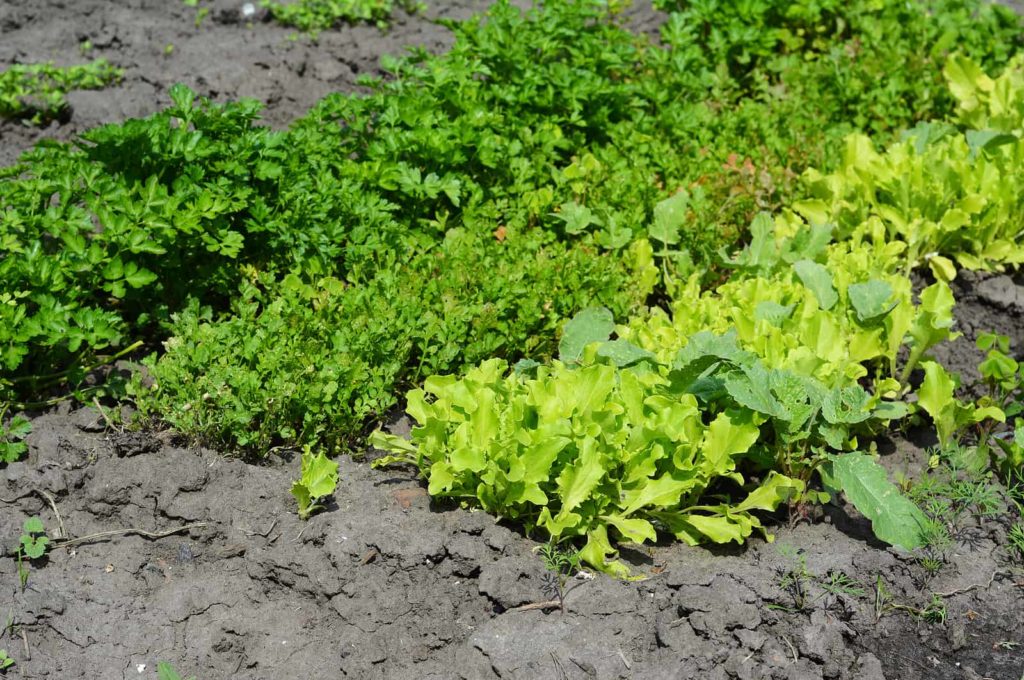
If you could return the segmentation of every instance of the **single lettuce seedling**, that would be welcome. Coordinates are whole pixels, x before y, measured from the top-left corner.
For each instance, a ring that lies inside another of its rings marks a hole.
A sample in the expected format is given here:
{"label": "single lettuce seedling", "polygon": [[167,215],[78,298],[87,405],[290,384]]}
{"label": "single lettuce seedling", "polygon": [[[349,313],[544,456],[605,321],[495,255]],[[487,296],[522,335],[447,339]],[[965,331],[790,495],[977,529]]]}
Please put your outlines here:
{"label": "single lettuce seedling", "polygon": [[291,492],[298,502],[298,514],[303,520],[307,519],[316,511],[323,507],[318,501],[332,494],[336,487],[338,479],[338,464],[328,459],[322,452],[314,456],[307,445],[301,457],[301,479],[293,483]]}
{"label": "single lettuce seedling", "polygon": [[0,649],[0,671],[4,670],[14,665],[15,665],[15,661],[10,657],[5,649]]}

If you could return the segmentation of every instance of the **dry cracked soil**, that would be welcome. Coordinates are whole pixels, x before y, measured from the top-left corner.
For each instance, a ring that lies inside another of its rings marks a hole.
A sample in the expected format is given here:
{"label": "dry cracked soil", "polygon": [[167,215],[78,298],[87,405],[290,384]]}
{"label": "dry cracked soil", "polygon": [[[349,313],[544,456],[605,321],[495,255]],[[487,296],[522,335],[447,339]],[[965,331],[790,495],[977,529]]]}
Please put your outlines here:
{"label": "dry cracked soil", "polygon": [[[258,467],[206,450],[182,447],[169,432],[122,432],[94,409],[62,407],[33,417],[29,457],[0,471],[0,615],[6,618],[0,644],[17,661],[4,678],[155,678],[158,660],[201,679],[352,678],[552,678],[696,678],[1020,680],[1024,672],[1024,584],[1000,547],[1006,528],[998,523],[966,527],[943,569],[931,579],[915,559],[875,542],[865,521],[846,507],[829,507],[821,518],[789,528],[781,517],[774,544],[755,539],[743,547],[713,549],[667,544],[622,554],[646,580],[626,583],[601,576],[571,580],[562,608],[536,606],[552,599],[552,582],[529,537],[485,514],[431,501],[412,470],[373,470],[364,459],[342,458],[335,503],[305,523],[296,517],[288,490],[299,462],[284,457]],[[7,164],[41,138],[67,138],[94,125],[152,113],[166,104],[166,90],[178,81],[220,101],[249,95],[266,103],[266,121],[282,127],[329,91],[354,89],[357,75],[379,71],[379,56],[414,45],[442,51],[451,38],[431,17],[465,17],[485,6],[482,0],[433,1],[424,16],[400,16],[388,33],[365,25],[324,32],[317,43],[289,39],[292,31],[261,21],[241,22],[240,3],[215,1],[202,25],[194,27],[195,9],[171,0],[0,1],[0,63],[81,61],[78,44],[90,40],[93,52],[127,69],[124,82],[112,89],[72,94],[70,120],[41,129],[0,122],[0,163]],[[980,330],[997,330],[1024,347],[1024,285],[1008,276],[967,276],[957,281],[957,325],[966,337],[938,349],[938,357],[970,381],[979,357],[972,340]],[[14,552],[24,519],[41,516],[51,537],[103,535],[62,548],[29,565],[23,588]],[[895,472],[920,472],[927,440],[912,433],[881,444],[885,464]],[[831,593],[805,578],[804,595],[786,585],[786,575],[805,572],[821,579],[842,573],[859,585]],[[889,593],[888,603],[923,610],[938,592],[946,603],[945,620],[930,622],[877,601],[879,583]],[[661,19],[642,5],[631,16],[638,30],[653,30]]]}

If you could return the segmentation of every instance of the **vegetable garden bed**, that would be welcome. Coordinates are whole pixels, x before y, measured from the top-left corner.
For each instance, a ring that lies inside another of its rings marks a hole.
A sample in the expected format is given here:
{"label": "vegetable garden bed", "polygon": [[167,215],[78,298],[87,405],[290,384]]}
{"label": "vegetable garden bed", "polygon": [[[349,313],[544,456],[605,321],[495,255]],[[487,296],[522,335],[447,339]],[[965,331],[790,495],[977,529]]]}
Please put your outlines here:
{"label": "vegetable garden bed", "polygon": [[[1024,675],[1024,428],[1019,413],[1024,282],[1013,272],[1020,258],[1024,33],[1013,14],[964,0],[919,3],[662,3],[621,12],[589,3],[554,2],[525,16],[499,2],[484,22],[432,24],[483,9],[471,3],[432,3],[419,13],[335,2],[331,14],[390,26],[308,24],[312,35],[275,25],[266,10],[208,1],[65,8],[0,1],[0,63],[80,63],[100,57],[103,79],[48,67],[17,72],[0,121],[0,588],[9,593],[0,677],[1021,678]],[[419,44],[404,61],[377,58]],[[46,73],[35,91],[21,73]]]}

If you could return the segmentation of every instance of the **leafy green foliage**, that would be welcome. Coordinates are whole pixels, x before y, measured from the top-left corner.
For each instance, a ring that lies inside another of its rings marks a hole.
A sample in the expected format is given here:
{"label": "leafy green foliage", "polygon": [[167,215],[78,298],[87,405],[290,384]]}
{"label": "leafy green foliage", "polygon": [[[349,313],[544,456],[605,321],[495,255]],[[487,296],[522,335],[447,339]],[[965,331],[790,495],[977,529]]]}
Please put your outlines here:
{"label": "leafy green foliage", "polygon": [[31,432],[31,425],[28,420],[20,416],[15,416],[5,423],[6,408],[0,407],[0,463],[12,463],[18,460],[29,448],[24,441]]}
{"label": "leafy green foliage", "polygon": [[24,157],[23,163],[0,175],[0,239],[11,256],[0,261],[0,277],[5,291],[0,303],[0,357],[5,378],[0,378],[0,399],[30,396],[61,382],[74,388],[92,367],[114,357],[103,353],[124,345],[129,333],[150,334],[190,294],[217,302],[238,285],[237,259],[263,261],[272,245],[253,237],[246,248],[245,216],[255,202],[255,192],[271,170],[274,142],[281,136],[251,127],[257,108],[252,102],[220,107],[195,102],[192,92],[177,86],[171,90],[176,106],[148,119],[95,129],[85,134],[77,149],[61,144],[42,145]]}
{"label": "leafy green foliage", "polygon": [[954,391],[957,383],[953,376],[949,375],[943,367],[935,362],[929,361],[922,364],[925,376],[919,391],[919,404],[932,418],[938,433],[940,443],[944,444],[950,442],[955,434],[966,427],[990,418],[1000,422],[1005,422],[1005,413],[995,406],[977,407],[973,404],[963,402],[955,398]]}
{"label": "leafy green foliage", "polygon": [[1024,108],[1024,80],[1020,58],[1011,63],[1000,78],[990,79],[977,64],[961,55],[951,59],[945,71],[959,103],[961,121],[968,127],[963,132],[943,122],[924,123],[904,134],[902,140],[880,153],[867,137],[855,134],[846,140],[840,168],[831,175],[809,170],[804,177],[812,198],[795,208],[817,220],[835,222],[841,237],[867,241],[903,244],[906,271],[927,262],[936,278],[949,281],[956,275],[955,262],[964,268],[990,270],[1024,262],[1024,249],[1020,248],[1014,216],[1020,214],[1022,197],[1015,182],[1024,167],[1024,152],[1019,115],[1012,112]]}
{"label": "leafy green foliage", "polygon": [[[957,103],[957,114],[958,122],[969,129],[1002,133],[1015,133],[1019,136],[1024,126],[1024,58],[1019,55],[1012,59],[1001,75],[995,78],[989,77],[981,66],[965,55],[954,55],[945,66],[944,73]],[[996,136],[985,140],[987,144],[1005,141],[1005,137]]]}
{"label": "leafy green foliage", "polygon": [[103,59],[98,59],[90,63],[66,67],[59,67],[49,64],[13,65],[0,72],[0,118],[26,119],[33,124],[40,124],[67,115],[66,94],[72,90],[101,89],[121,80],[124,71],[113,66]]}
{"label": "leafy green foliage", "polygon": [[3,649],[0,649],[0,671],[4,670],[12,666],[16,663],[8,654],[7,650]]}
{"label": "leafy green foliage", "polygon": [[[281,24],[295,27],[314,36],[320,31],[332,28],[341,23],[374,22],[382,28],[387,26],[395,9],[395,3],[391,0],[295,0],[283,3],[272,0],[264,0],[263,5],[269,9],[273,18]],[[410,13],[421,10],[424,5],[416,0],[399,0],[398,7]]]}
{"label": "leafy green foliage", "polygon": [[[366,390],[353,386],[343,408],[328,407],[310,428],[294,404],[253,438],[241,428],[279,406],[258,389],[250,371],[236,381],[249,396],[235,398],[209,385],[193,395],[190,382],[229,382],[217,363],[233,350],[196,352],[204,361],[171,358],[153,402],[138,391],[143,410],[157,414],[159,403],[177,403],[176,424],[187,434],[233,444],[286,443],[293,433],[312,433],[337,413],[339,438],[355,438],[364,423],[394,403],[396,389],[432,370],[451,370],[491,355],[546,358],[546,332],[587,305],[602,304],[624,314],[662,283],[668,288],[691,271],[712,267],[718,250],[744,232],[753,212],[781,204],[803,166],[832,158],[828,151],[850,127],[842,107],[823,106],[845,87],[832,82],[804,90],[804,61],[795,57],[723,76],[718,56],[697,33],[671,18],[657,47],[623,28],[614,8],[583,0],[558,0],[524,13],[502,1],[483,18],[451,23],[456,45],[441,57],[419,51],[386,63],[390,77],[367,81],[367,94],[329,96],[286,133],[257,126],[258,106],[252,102],[213,106],[182,87],[172,88],[172,107],[147,119],[93,130],[75,145],[43,144],[0,175],[0,244],[16,256],[0,260],[0,399],[16,401],[77,389],[90,371],[142,342],[151,347],[174,334],[173,347],[192,348],[171,317],[226,341],[241,334],[248,284],[258,271],[264,310],[278,294],[299,307],[275,309],[267,320],[305,317],[303,297],[275,286],[293,275],[314,288],[325,277],[345,282],[347,323],[358,330],[350,344],[367,347],[383,324],[374,305],[355,307],[373,291],[433,292],[437,307],[392,339],[398,360],[354,357],[356,375],[366,366]],[[452,235],[481,244],[476,260],[503,260],[492,289],[529,290],[545,311],[541,321],[490,324],[489,294],[476,309],[486,323],[451,309],[450,300],[467,298],[465,290],[411,285],[405,271],[425,272],[433,254],[468,263],[470,247],[449,255]],[[1014,25],[988,10],[976,22],[956,24],[960,46],[987,67],[1003,63]],[[494,243],[586,254],[596,262],[557,280],[527,254],[506,259],[491,254]],[[901,50],[945,52],[939,35],[948,18],[913,10],[897,20],[915,27]],[[336,369],[305,341],[296,352],[323,377],[310,394],[330,396],[336,375],[350,373],[348,357]],[[924,112],[876,107],[887,120],[871,118],[857,129],[900,128]],[[889,91],[896,100],[919,90],[931,63],[910,62],[921,69]],[[881,82],[857,70],[871,61],[865,54],[840,63],[854,83]],[[624,363],[642,359],[634,348],[614,340],[606,349]],[[207,420],[188,418],[180,409],[206,395]],[[339,4],[294,3],[297,12],[334,11]],[[838,37],[837,48],[862,38],[856,31]],[[402,316],[412,314],[411,298],[395,302]],[[294,362],[270,357],[264,371]],[[649,224],[660,248],[658,255],[646,240]],[[467,325],[480,328],[463,351]],[[897,21],[880,14],[874,32]],[[294,371],[268,381],[280,386]]]}
{"label": "leafy green foliage", "polygon": [[[759,218],[751,245],[732,261],[738,275],[713,291],[700,294],[696,276],[680,290],[673,318],[658,310],[615,329],[619,339],[611,341],[611,314],[599,309],[586,309],[565,326],[560,347],[562,361],[536,368],[535,378],[508,369],[504,362],[487,361],[460,378],[435,376],[408,395],[408,411],[418,424],[411,443],[376,432],[370,442],[395,454],[379,463],[414,462],[428,479],[430,493],[475,502],[490,512],[544,529],[552,538],[586,536],[582,557],[596,568],[624,575],[626,569],[607,557],[615,553],[609,535],[636,542],[653,540],[659,529],[690,543],[741,541],[762,525],[752,511],[829,498],[808,486],[820,471],[828,488],[843,492],[873,523],[879,538],[909,548],[917,547],[925,516],[899,493],[872,459],[857,452],[859,434],[868,434],[907,413],[903,404],[886,400],[904,393],[896,364],[900,346],[909,341],[912,361],[946,336],[952,319],[946,284],[939,282],[923,292],[915,305],[909,279],[891,270],[899,264],[881,247],[842,242],[829,245],[793,215],[775,220]],[[735,491],[722,503],[702,504],[700,498],[729,480],[749,493],[744,501]],[[644,353],[644,362],[619,362],[605,349],[612,341]],[[922,403],[932,395],[922,387]]]}
{"label": "leafy green foliage", "polygon": [[[469,371],[461,378],[436,376],[427,379],[424,389],[408,393],[409,412],[417,421],[412,443],[376,431],[370,443],[394,454],[379,460],[378,465],[406,462],[417,465],[429,480],[429,493],[475,502],[487,511],[541,529],[553,539],[585,537],[582,559],[598,569],[625,576],[629,570],[613,559],[612,537],[635,542],[653,541],[659,528],[688,543],[741,541],[763,526],[753,511],[774,509],[804,488],[800,482],[774,472],[748,479],[737,470],[758,438],[758,418],[748,410],[722,409],[705,423],[705,412],[697,398],[682,385],[646,362],[622,369],[599,357],[591,345],[578,368],[557,362],[538,368],[534,379],[507,370],[507,363],[494,358]],[[745,499],[736,504],[700,503],[712,484],[727,484]]]}
{"label": "leafy green foliage", "polygon": [[[703,53],[703,60],[717,66],[720,81],[752,83],[769,97],[783,87],[798,100],[813,101],[826,119],[851,121],[855,127],[875,134],[907,127],[908,119],[943,119],[952,105],[939,70],[948,53],[954,49],[983,61],[986,68],[1001,65],[1020,47],[1019,19],[1009,8],[965,0],[890,2],[844,2],[840,0],[745,0],[737,3],[730,0],[658,0],[655,5],[674,12],[665,34],[683,36]],[[798,114],[794,121],[802,125],[808,114]]]}
{"label": "leafy green foliage", "polygon": [[[1020,417],[1024,408],[1022,400],[1022,387],[1024,383],[1024,372],[1020,363],[1011,356],[1009,337],[991,333],[979,333],[976,343],[979,349],[986,352],[986,358],[979,364],[978,369],[987,393],[977,401],[976,407],[987,412],[1002,413],[1004,417],[982,421],[978,429],[977,437],[982,454],[989,453],[996,468],[1008,485],[1012,486],[1024,480],[1024,420]],[[1010,426],[1002,431],[996,431],[1005,422]]]}
{"label": "leafy green foliage", "polygon": [[233,316],[219,320],[196,305],[176,315],[164,357],[147,361],[157,389],[135,388],[143,415],[154,416],[210,444],[262,455],[275,445],[317,442],[332,449],[354,446],[365,422],[378,420],[396,405],[400,390],[432,373],[454,371],[492,356],[549,358],[555,351],[551,339],[561,319],[590,304],[608,304],[620,314],[635,306],[637,290],[616,290],[628,273],[614,260],[594,257],[590,249],[552,244],[546,247],[530,239],[510,237],[502,242],[451,234],[442,248],[419,256],[400,268],[381,270],[362,285],[354,286],[329,277],[306,284],[293,274],[279,281],[266,277],[243,287]]}
{"label": "leafy green foliage", "polygon": [[314,456],[308,445],[304,450],[301,457],[301,478],[293,483],[291,490],[292,495],[297,499],[299,517],[304,520],[309,518],[312,514],[323,507],[320,501],[333,493],[336,487],[338,479],[338,464],[328,459],[322,451]]}

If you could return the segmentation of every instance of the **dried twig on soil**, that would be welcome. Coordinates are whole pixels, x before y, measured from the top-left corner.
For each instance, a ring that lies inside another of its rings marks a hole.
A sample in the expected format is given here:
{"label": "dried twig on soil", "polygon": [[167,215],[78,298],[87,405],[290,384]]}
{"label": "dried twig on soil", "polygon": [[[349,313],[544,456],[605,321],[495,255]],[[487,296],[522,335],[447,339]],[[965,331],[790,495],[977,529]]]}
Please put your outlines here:
{"label": "dried twig on soil", "polygon": [[933,595],[942,598],[948,598],[957,595],[966,593],[979,588],[988,589],[993,583],[998,576],[1008,576],[1012,573],[1008,571],[995,571],[986,584],[977,583],[963,588],[947,592],[933,592]]}
{"label": "dried twig on soil", "polygon": [[41,489],[34,488],[10,499],[0,497],[0,502],[7,504],[13,504],[22,499],[34,494],[43,497],[49,504],[58,522],[58,529],[59,535],[55,538],[59,539],[67,537],[67,532],[61,516],[57,508],[54,498],[47,492]]}
{"label": "dried twig on soil", "polygon": [[277,525],[278,523],[278,519],[275,519],[267,530],[263,532],[259,532],[243,529],[241,531],[251,537],[255,536],[259,536],[265,539],[269,537],[270,534]]}
{"label": "dried twig on soil", "polygon": [[25,651],[25,660],[31,660],[31,653],[25,630],[21,627],[20,631]]}
{"label": "dried twig on soil", "polygon": [[794,663],[798,663],[798,655],[792,643],[787,636],[783,636],[782,638],[786,643],[793,655]]}
{"label": "dried twig on soil", "polygon": [[61,540],[56,540],[52,543],[53,547],[66,547],[71,545],[93,541],[114,536],[133,534],[140,535],[147,538],[153,539],[157,539],[190,530],[194,528],[201,528],[208,525],[204,521],[183,526],[162,532],[151,532],[136,528],[131,528],[101,532],[80,537]]}
{"label": "dried twig on soil", "polygon": [[56,540],[67,538],[68,535],[60,513],[57,508],[54,498],[47,492],[41,489],[33,489],[33,492],[43,497],[49,504],[56,518],[58,525],[58,534],[55,538]]}
{"label": "dried twig on soil", "polygon": [[94,396],[92,400],[93,404],[100,414],[103,420],[106,424],[108,429],[113,430],[117,429],[111,420],[108,416],[105,409],[101,405],[97,397]]}
{"label": "dried twig on soil", "polygon": [[506,611],[513,612],[522,611],[539,610],[556,609],[561,608],[561,602],[556,599],[547,601],[530,603],[515,607]]}

